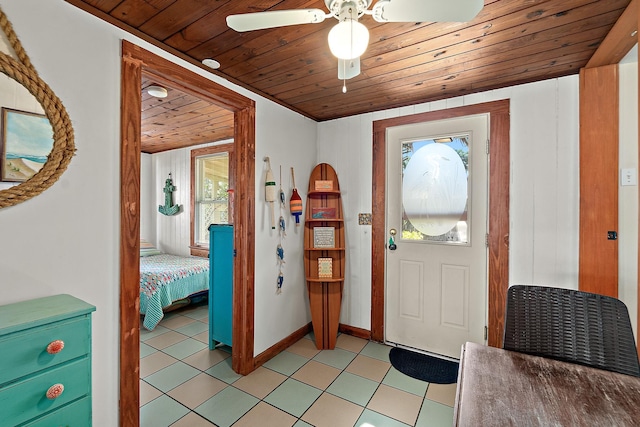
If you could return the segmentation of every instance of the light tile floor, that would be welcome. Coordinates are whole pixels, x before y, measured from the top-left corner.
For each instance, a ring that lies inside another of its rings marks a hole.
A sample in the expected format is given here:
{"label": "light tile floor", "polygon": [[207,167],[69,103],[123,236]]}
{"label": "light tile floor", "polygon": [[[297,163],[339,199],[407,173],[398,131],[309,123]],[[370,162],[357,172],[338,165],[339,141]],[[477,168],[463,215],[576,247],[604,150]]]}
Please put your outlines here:
{"label": "light tile floor", "polygon": [[456,385],[431,384],[413,379],[394,369],[389,362],[388,354],[391,347],[342,334],[338,338],[335,350],[317,350],[310,334],[303,338],[247,376],[240,376],[231,370],[229,348],[208,351],[208,310],[206,303],[169,313],[153,331],[141,330],[140,427],[203,427],[207,426],[262,427],[359,427],[452,426]]}

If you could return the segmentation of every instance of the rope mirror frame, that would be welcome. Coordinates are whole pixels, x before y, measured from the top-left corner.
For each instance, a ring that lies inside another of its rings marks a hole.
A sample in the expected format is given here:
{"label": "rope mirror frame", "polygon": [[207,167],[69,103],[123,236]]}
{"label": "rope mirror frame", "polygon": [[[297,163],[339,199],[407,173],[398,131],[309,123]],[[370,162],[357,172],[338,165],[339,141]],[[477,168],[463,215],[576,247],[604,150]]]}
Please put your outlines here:
{"label": "rope mirror frame", "polygon": [[15,59],[3,52],[0,52],[0,71],[26,88],[36,99],[43,108],[53,130],[53,146],[42,168],[28,180],[15,186],[0,191],[0,209],[18,204],[38,195],[54,184],[65,170],[75,153],[74,136],[73,128],[69,117],[62,103],[52,90],[39,76],[21,45],[13,29],[4,12],[0,8],[0,25],[19,60]]}

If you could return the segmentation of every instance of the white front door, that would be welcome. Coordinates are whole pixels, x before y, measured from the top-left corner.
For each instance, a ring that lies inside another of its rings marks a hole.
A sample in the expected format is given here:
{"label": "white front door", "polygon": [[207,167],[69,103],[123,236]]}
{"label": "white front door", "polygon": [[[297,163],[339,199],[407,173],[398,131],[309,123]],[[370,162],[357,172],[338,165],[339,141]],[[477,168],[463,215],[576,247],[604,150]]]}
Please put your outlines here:
{"label": "white front door", "polygon": [[485,343],[487,279],[487,248],[486,244],[488,193],[488,114],[393,127],[387,131],[386,215],[388,238],[386,256],[385,341],[459,359],[461,346],[467,341]]}

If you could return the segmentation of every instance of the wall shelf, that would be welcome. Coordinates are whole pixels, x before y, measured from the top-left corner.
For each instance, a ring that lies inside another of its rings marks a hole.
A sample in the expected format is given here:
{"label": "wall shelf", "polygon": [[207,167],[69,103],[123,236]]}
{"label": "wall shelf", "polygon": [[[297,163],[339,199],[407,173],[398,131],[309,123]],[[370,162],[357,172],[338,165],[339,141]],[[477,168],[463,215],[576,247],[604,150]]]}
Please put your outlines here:
{"label": "wall shelf", "polygon": [[[337,338],[342,295],[344,283],[346,247],[344,233],[344,223],[340,189],[337,174],[331,166],[322,162],[314,168],[310,177],[307,198],[304,233],[304,256],[305,270],[316,345],[317,349],[334,349]],[[332,190],[316,190],[316,180],[331,184]],[[320,212],[330,217],[326,218],[314,218],[314,212]]]}

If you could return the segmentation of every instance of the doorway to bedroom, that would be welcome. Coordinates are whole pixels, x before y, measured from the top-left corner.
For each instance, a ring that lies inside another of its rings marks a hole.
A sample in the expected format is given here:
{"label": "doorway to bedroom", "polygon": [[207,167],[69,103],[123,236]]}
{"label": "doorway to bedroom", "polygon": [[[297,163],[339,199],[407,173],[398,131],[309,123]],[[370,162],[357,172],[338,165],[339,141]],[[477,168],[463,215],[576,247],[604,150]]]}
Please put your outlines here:
{"label": "doorway to bedroom", "polygon": [[236,231],[234,235],[234,246],[238,253],[234,261],[233,300],[234,345],[232,350],[231,365],[235,372],[245,374],[253,370],[253,323],[254,303],[247,295],[253,295],[253,282],[254,258],[250,230],[254,229],[252,202],[255,196],[254,164],[255,130],[255,103],[207,79],[128,42],[123,40],[122,50],[121,111],[121,168],[120,298],[120,425],[139,425],[140,360],[139,271],[140,204],[140,186],[142,118],[142,83],[144,78],[167,87],[173,87],[225,110],[233,115],[233,148],[236,155],[233,165],[236,171],[235,196],[237,203],[233,215]]}

